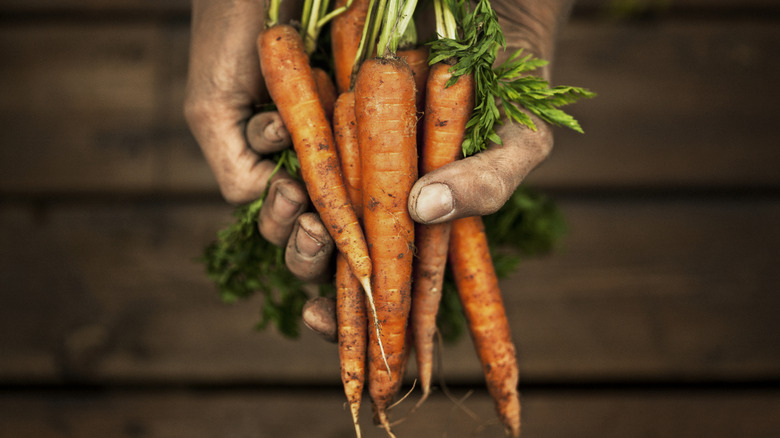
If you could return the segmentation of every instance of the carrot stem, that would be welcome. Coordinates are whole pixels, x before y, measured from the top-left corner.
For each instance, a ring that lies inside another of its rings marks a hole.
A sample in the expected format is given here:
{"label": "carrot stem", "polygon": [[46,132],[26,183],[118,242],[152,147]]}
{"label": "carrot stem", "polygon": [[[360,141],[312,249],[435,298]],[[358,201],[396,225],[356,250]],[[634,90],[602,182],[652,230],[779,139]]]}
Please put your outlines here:
{"label": "carrot stem", "polygon": [[343,6],[335,9],[318,20],[317,25],[320,29],[331,20],[337,16],[345,12],[352,4],[354,0],[347,0],[346,4]]}
{"label": "carrot stem", "polygon": [[281,2],[283,0],[269,0],[268,9],[266,16],[265,26],[268,28],[274,26],[278,23],[279,13]]}

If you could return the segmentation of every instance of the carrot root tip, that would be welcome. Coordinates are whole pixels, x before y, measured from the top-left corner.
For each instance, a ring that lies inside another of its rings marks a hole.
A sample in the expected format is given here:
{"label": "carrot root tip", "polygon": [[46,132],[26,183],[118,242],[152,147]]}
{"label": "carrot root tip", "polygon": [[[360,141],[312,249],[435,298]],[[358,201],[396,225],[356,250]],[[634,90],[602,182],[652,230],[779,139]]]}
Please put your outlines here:
{"label": "carrot root tip", "polygon": [[430,394],[430,389],[429,385],[428,387],[423,386],[422,391],[423,393],[420,399],[415,405],[413,409],[413,411],[415,411],[422,406],[425,401],[426,401]]}
{"label": "carrot root tip", "polygon": [[386,432],[390,438],[396,438],[391,429],[391,426],[389,422],[385,411],[381,410],[383,411],[378,412],[378,418],[380,426],[380,427],[384,428]]}
{"label": "carrot root tip", "polygon": [[359,403],[350,403],[350,407],[353,423],[355,428],[355,432],[356,438],[361,438],[362,435],[359,423]]}

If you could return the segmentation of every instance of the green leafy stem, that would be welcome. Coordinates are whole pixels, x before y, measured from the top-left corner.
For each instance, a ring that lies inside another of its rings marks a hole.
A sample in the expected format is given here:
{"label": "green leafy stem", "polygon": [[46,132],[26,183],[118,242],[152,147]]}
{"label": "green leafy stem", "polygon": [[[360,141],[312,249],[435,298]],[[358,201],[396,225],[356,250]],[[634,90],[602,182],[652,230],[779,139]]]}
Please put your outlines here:
{"label": "green leafy stem", "polygon": [[453,75],[448,84],[456,82],[461,75],[473,74],[476,87],[474,112],[466,127],[466,133],[462,147],[465,156],[472,155],[487,148],[487,142],[502,143],[494,128],[502,123],[499,104],[510,121],[518,122],[533,130],[537,129],[532,119],[523,109],[528,111],[548,123],[569,128],[581,133],[582,129],[577,120],[558,108],[584,98],[592,98],[596,94],[581,87],[567,86],[550,87],[544,78],[527,74],[547,65],[548,61],[524,54],[522,49],[515,52],[500,66],[494,67],[498,50],[506,47],[506,41],[496,15],[488,0],[479,0],[470,12],[464,1],[443,0],[459,25],[462,37],[443,37],[431,42],[430,64],[449,59],[457,60],[450,70]]}

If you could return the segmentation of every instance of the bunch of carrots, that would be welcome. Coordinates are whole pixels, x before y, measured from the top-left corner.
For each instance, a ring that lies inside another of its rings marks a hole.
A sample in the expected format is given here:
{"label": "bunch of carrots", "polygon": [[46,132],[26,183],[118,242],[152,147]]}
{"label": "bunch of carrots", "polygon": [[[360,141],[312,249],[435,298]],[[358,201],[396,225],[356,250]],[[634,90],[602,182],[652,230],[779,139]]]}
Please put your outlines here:
{"label": "bunch of carrots", "polygon": [[[292,138],[294,150],[281,153],[279,164],[300,166],[300,173],[314,206],[338,248],[335,283],[341,375],[357,436],[361,437],[358,415],[365,387],[370,395],[376,423],[393,436],[388,413],[398,394],[412,349],[415,353],[424,400],[430,395],[434,345],[446,266],[449,260],[467,322],[496,410],[509,436],[520,436],[520,409],[516,355],[481,217],[472,217],[435,225],[415,225],[407,210],[409,193],[417,177],[484,148],[487,140],[501,142],[492,129],[497,117],[496,101],[501,101],[510,117],[533,128],[532,122],[504,95],[513,96],[497,85],[503,72],[513,79],[526,70],[519,68],[492,69],[496,51],[504,42],[488,0],[480,0],[474,10],[467,10],[464,2],[434,0],[438,40],[428,46],[417,46],[413,20],[417,0],[338,0],[330,11],[327,0],[307,1],[299,28],[277,22],[279,0],[271,0],[265,28],[257,40],[261,67],[268,91]],[[545,120],[579,129],[555,107],[592,94],[578,87],[546,88],[546,97],[537,86],[539,102],[525,107]],[[335,87],[328,74],[309,65],[320,31],[330,23]],[[543,64],[530,57],[514,57],[515,63],[530,70]],[[210,267],[225,269],[211,254]],[[249,211],[256,212],[261,200]]]}

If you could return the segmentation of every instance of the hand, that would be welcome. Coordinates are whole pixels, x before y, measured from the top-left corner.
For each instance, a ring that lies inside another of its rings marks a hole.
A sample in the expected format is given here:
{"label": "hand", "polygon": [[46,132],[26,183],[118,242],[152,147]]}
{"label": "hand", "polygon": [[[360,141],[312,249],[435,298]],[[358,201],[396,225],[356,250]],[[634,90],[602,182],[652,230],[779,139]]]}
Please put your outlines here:
{"label": "hand", "polygon": [[[493,213],[502,207],[525,177],[548,157],[553,147],[553,135],[550,127],[535,116],[530,115],[538,130],[534,131],[515,123],[507,123],[496,129],[503,145],[493,144],[485,151],[474,156],[452,163],[422,177],[416,182],[411,191],[408,204],[409,213],[414,220],[420,223],[437,223],[473,215],[485,215]],[[573,2],[569,0],[557,0],[522,3],[513,0],[494,0],[493,4],[510,45],[503,55],[507,56],[521,47],[541,58],[552,60],[555,38],[558,28],[568,16]],[[329,341],[334,341],[337,327],[334,300],[319,298],[309,302],[304,309],[303,318],[306,325]],[[542,76],[549,80],[550,68],[543,68]]]}
{"label": "hand", "polygon": [[490,214],[500,209],[527,175],[542,162],[543,162],[552,150],[553,138],[550,127],[539,119],[532,117],[537,127],[535,132],[516,123],[507,123],[496,130],[502,140],[503,145],[493,144],[485,151],[475,155],[452,163],[421,177],[412,188],[408,202],[409,213],[416,222],[429,224],[447,221],[469,216]]}
{"label": "hand", "polygon": [[[498,131],[504,145],[494,144],[487,150],[471,157],[452,163],[422,177],[413,186],[409,200],[409,211],[414,220],[421,223],[436,223],[474,215],[485,215],[495,212],[504,204],[527,174],[548,156],[552,148],[552,135],[550,127],[539,119],[533,119],[537,127],[536,132],[517,124],[505,124]],[[337,329],[335,299],[318,297],[306,303],[302,314],[305,325],[330,342],[335,342]]]}
{"label": "hand", "polygon": [[[275,166],[273,161],[263,157],[290,146],[290,137],[277,112],[262,112],[254,115],[255,108],[269,100],[262,79],[255,40],[263,28],[264,4],[262,0],[237,2],[218,0],[194,0],[193,7],[191,51],[185,103],[185,117],[213,172],[225,199],[232,203],[243,203],[258,199],[264,191]],[[280,171],[271,181],[269,192],[259,217],[259,231],[268,241],[280,246],[287,246],[286,262],[292,273],[307,281],[323,280],[326,276],[334,246],[327,232],[314,213],[306,213],[308,197],[302,184]],[[296,13],[295,2],[284,2],[287,8],[279,13],[287,20]]]}
{"label": "hand", "polygon": [[[414,220],[421,223],[437,223],[467,216],[492,214],[503,205],[526,176],[536,167],[545,160],[552,150],[553,138],[551,128],[535,116],[530,115],[538,130],[534,131],[516,123],[506,123],[497,129],[497,133],[502,140],[502,145],[493,144],[486,151],[453,163],[421,177],[412,188],[409,200],[409,212]],[[498,65],[520,48],[543,59],[552,60],[554,51],[555,39],[559,27],[568,16],[573,2],[569,0],[542,1],[521,3],[516,0],[493,0],[493,4],[509,46],[507,50],[499,52]],[[550,71],[549,66],[542,70],[541,75],[549,81]]]}

